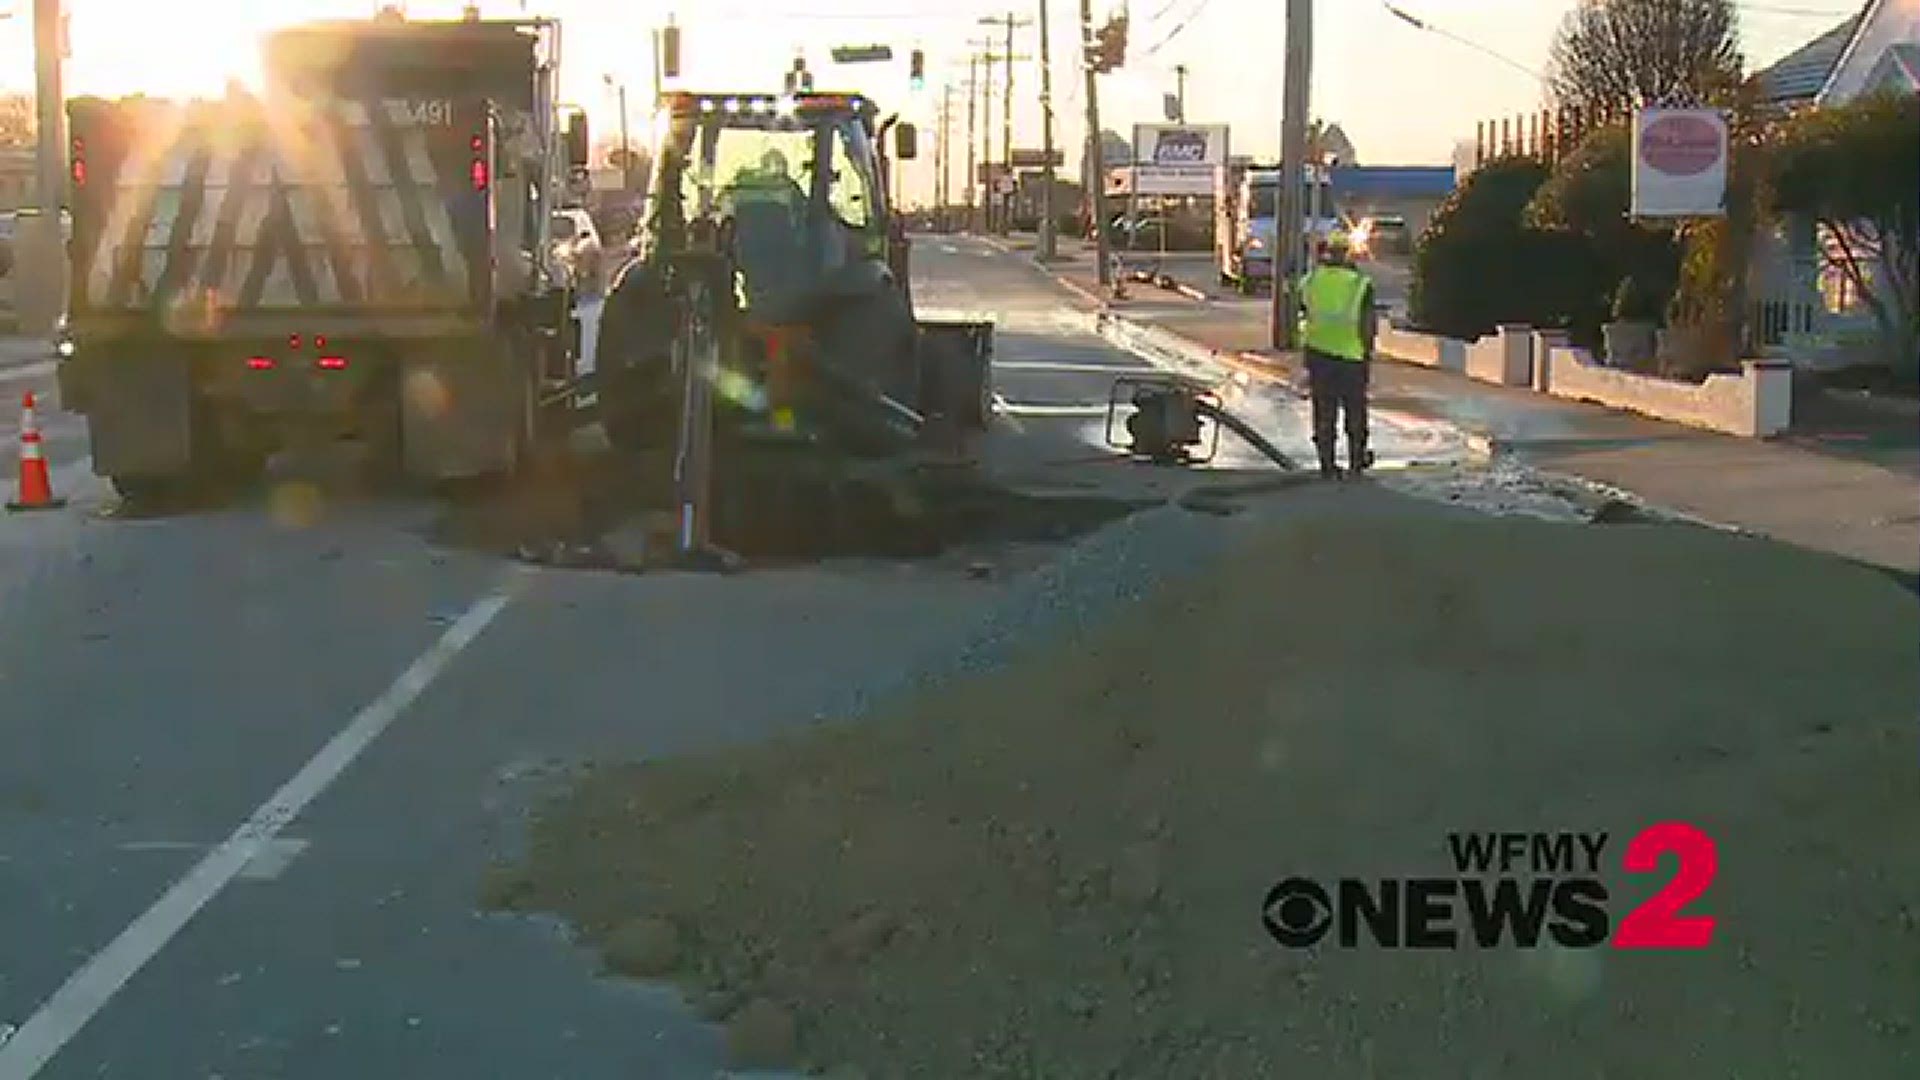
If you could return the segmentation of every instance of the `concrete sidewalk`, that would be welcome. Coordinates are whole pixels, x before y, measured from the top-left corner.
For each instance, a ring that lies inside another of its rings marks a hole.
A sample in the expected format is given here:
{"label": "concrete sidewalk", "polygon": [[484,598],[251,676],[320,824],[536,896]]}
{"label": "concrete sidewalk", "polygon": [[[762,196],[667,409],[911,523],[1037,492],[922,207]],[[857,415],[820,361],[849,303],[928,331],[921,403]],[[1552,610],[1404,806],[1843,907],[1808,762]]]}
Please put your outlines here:
{"label": "concrete sidewalk", "polygon": [[[1475,382],[1451,373],[1385,361],[1375,366],[1373,400],[1380,406],[1448,422],[1485,440],[1491,454],[1513,456],[1528,465],[1619,489],[1650,503],[1755,534],[1913,574],[1920,573],[1920,430],[1901,418],[1864,409],[1838,409],[1827,399],[1812,421],[1779,440],[1738,439],[1618,411]],[[1132,288],[1129,300],[1113,301],[1100,287],[1092,261],[1084,258],[1038,269],[1090,305],[1104,306],[1115,315],[1175,333],[1233,366],[1297,383],[1305,378],[1297,357],[1271,350],[1266,322],[1244,307],[1192,305],[1200,309],[1170,312],[1159,290]]]}

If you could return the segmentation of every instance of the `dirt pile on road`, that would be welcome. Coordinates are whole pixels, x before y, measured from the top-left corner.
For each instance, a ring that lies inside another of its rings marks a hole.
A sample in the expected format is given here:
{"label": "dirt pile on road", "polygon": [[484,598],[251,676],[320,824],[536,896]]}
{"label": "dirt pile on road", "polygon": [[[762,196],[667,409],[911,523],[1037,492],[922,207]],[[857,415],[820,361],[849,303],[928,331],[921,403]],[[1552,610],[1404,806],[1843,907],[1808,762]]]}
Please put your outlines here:
{"label": "dirt pile on road", "polygon": [[[895,715],[704,758],[595,769],[537,821],[529,861],[492,883],[497,906],[561,912],[619,968],[679,978],[709,1016],[742,1018],[731,1045],[792,1046],[798,1065],[858,1065],[869,1076],[1498,1076],[1915,1075],[1920,847],[1904,841],[1920,812],[1914,670],[1920,627],[1912,601],[1878,574],[1754,542],[1678,528],[1579,528],[1518,521],[1449,521],[1394,513],[1288,523],[1089,637],[1061,643],[1017,666],[930,694]],[[1462,912],[1460,949],[1282,948],[1262,927],[1263,898],[1279,878],[1457,877],[1445,840],[1449,831],[1607,831],[1602,870],[1613,925],[1669,875],[1624,873],[1621,860],[1633,833],[1670,819],[1693,823],[1718,842],[1718,872],[1686,911],[1719,920],[1711,948],[1680,953],[1474,945]]]}

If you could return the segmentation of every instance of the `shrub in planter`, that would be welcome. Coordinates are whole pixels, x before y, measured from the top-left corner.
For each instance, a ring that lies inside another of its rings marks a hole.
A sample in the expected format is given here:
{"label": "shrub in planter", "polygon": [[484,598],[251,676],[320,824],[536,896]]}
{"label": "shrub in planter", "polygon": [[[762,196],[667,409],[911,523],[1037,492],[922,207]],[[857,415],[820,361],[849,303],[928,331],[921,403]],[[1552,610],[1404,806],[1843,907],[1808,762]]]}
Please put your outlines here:
{"label": "shrub in planter", "polygon": [[1639,369],[1649,367],[1656,356],[1656,334],[1659,328],[1660,299],[1639,278],[1629,277],[1621,281],[1613,296],[1611,319],[1604,328],[1606,359],[1611,366]]}

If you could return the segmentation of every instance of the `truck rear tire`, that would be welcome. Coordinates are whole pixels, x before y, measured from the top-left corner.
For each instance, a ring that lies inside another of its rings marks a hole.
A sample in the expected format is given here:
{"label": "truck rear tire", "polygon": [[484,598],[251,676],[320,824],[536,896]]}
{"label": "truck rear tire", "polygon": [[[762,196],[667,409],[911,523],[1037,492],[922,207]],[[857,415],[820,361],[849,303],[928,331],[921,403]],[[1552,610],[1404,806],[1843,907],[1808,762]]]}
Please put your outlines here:
{"label": "truck rear tire", "polygon": [[363,475],[368,488],[380,493],[397,493],[407,487],[409,478],[406,468],[399,380],[397,374],[390,389],[385,390],[369,408],[362,435],[365,452]]}
{"label": "truck rear tire", "polygon": [[231,430],[237,425],[224,423],[217,407],[198,400],[192,405],[190,462],[182,472],[153,475],[116,475],[109,478],[116,491],[127,501],[159,507],[201,502],[227,497],[257,482],[265,469],[268,454],[264,448],[248,445]]}

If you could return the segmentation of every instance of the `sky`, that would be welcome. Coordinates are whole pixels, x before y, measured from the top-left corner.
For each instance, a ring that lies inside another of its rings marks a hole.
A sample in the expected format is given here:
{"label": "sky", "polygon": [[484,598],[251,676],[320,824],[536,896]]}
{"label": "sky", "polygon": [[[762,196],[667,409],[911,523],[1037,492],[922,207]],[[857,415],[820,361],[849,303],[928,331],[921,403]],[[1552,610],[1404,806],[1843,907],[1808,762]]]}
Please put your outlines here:
{"label": "sky", "polygon": [[[964,147],[968,45],[991,35],[1001,51],[1006,31],[979,24],[1010,9],[989,0],[748,0],[481,0],[482,14],[501,18],[527,13],[556,16],[564,26],[563,92],[588,111],[601,135],[618,130],[618,109],[605,77],[627,83],[634,130],[642,130],[653,77],[650,31],[672,14],[683,33],[682,89],[773,90],[798,49],[804,53],[820,87],[862,91],[922,126],[922,158],[906,173],[910,192],[928,189],[943,84],[952,83],[953,139]],[[1342,125],[1364,164],[1446,164],[1478,120],[1512,115],[1541,104],[1540,72],[1555,30],[1577,0],[1395,0],[1397,6],[1452,36],[1422,31],[1392,16],[1383,0],[1316,0],[1312,114]],[[1185,65],[1187,120],[1230,124],[1233,153],[1278,156],[1285,0],[1129,0],[1132,29],[1126,68],[1098,80],[1102,127],[1126,132],[1132,123],[1162,120],[1162,96],[1175,88],[1175,67]],[[217,94],[230,76],[257,81],[257,37],[263,29],[307,19],[366,16],[380,5],[372,0],[205,0],[68,0],[71,21],[68,93]],[[1763,66],[1859,10],[1858,0],[1737,0],[1750,68]],[[1057,144],[1076,163],[1085,130],[1084,80],[1074,65],[1079,6],[1071,0],[1026,0],[1014,18],[1036,22],[1042,1],[1049,5]],[[1015,143],[1038,147],[1041,127],[1037,28],[1015,26]],[[0,89],[32,89],[31,0],[0,0],[0,62]],[[827,52],[834,44],[892,45],[893,63],[835,66]],[[456,17],[461,0],[414,0],[404,6],[415,17]],[[927,89],[910,92],[906,55],[917,47],[927,53]],[[1000,154],[1000,65],[995,65],[993,147]],[[1095,23],[1121,8],[1117,0],[1092,0]],[[1462,38],[1507,59],[1498,59],[1454,39]]]}

